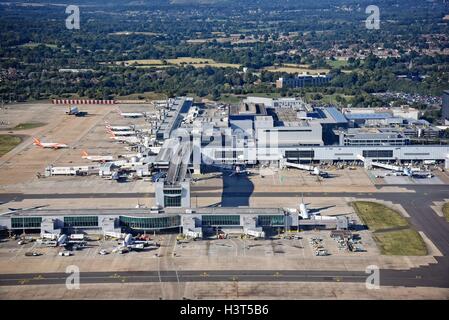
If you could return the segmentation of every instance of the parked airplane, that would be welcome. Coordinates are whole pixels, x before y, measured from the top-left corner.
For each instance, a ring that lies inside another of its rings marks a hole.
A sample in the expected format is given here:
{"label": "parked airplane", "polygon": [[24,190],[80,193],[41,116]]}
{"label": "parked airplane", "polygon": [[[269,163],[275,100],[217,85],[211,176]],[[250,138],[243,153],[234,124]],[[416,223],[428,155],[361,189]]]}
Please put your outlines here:
{"label": "parked airplane", "polygon": [[236,175],[249,175],[250,173],[247,169],[243,168],[243,169],[238,165],[234,167],[232,171],[229,175],[230,177]]}
{"label": "parked airplane", "polygon": [[134,126],[112,126],[107,122],[105,120],[106,128],[113,131],[125,131],[134,130]]}
{"label": "parked airplane", "polygon": [[144,248],[149,246],[152,247],[156,247],[159,245],[153,241],[147,240],[137,240],[133,238],[131,234],[127,234],[120,247],[122,248],[126,248],[130,250],[134,250],[139,251],[144,250]]}
{"label": "parked airplane", "polygon": [[85,151],[83,151],[82,154],[82,158],[85,159],[90,160],[96,162],[103,162],[112,161],[114,160],[113,156],[107,156],[93,155],[95,156],[87,155],[89,154]]}
{"label": "parked airplane", "polygon": [[146,114],[138,112],[133,113],[121,112],[121,111],[119,108],[118,111],[120,114],[122,116],[126,118],[139,118],[144,116]]}
{"label": "parked airplane", "polygon": [[301,202],[299,206],[300,215],[302,219],[309,219],[310,217],[308,209],[306,205],[303,200],[303,198],[302,196]]}
{"label": "parked airplane", "polygon": [[137,134],[137,132],[135,131],[126,131],[122,130],[118,131],[112,130],[107,128],[107,132],[109,133],[113,133],[116,136],[132,136]]}
{"label": "parked airplane", "polygon": [[32,138],[34,139],[34,143],[33,144],[40,147],[45,148],[52,148],[56,149],[63,148],[68,148],[68,146],[67,144],[48,142],[42,142],[37,138]]}
{"label": "parked airplane", "polygon": [[326,172],[322,171],[317,167],[313,167],[315,168],[311,171],[310,172],[311,175],[314,175],[326,178],[327,177],[329,177],[329,174]]}
{"label": "parked airplane", "polygon": [[130,159],[135,157],[139,159],[143,157],[143,154],[141,153],[132,153],[130,154],[125,154],[119,155],[119,158],[125,158]]}
{"label": "parked airplane", "polygon": [[300,205],[299,206],[299,214],[300,218],[305,219],[313,219],[332,220],[336,220],[338,216],[345,216],[348,214],[340,214],[329,216],[321,216],[320,211],[330,208],[335,206],[330,206],[322,208],[311,209],[307,208],[307,204],[305,202],[304,204],[303,196],[302,196]]}
{"label": "parked airplane", "polygon": [[42,205],[38,206],[25,208],[7,208],[10,210],[2,213],[0,213],[0,216],[7,215],[7,214],[19,212],[24,211],[39,209],[44,207],[48,207],[48,205]]}
{"label": "parked airplane", "polygon": [[65,234],[61,234],[57,241],[57,246],[64,247],[72,245],[78,245],[84,246],[86,243],[87,242],[83,240],[71,239]]}
{"label": "parked airplane", "polygon": [[421,178],[432,178],[433,176],[434,175],[430,172],[419,171],[415,171],[409,168],[404,168],[403,173],[403,175],[410,177]]}
{"label": "parked airplane", "polygon": [[139,138],[135,136],[125,137],[119,137],[113,132],[109,132],[111,133],[111,137],[110,138],[116,141],[121,142],[127,143],[130,144],[137,144],[141,142]]}
{"label": "parked airplane", "polygon": [[137,118],[142,117],[145,115],[142,113],[121,113],[122,116],[126,118]]}

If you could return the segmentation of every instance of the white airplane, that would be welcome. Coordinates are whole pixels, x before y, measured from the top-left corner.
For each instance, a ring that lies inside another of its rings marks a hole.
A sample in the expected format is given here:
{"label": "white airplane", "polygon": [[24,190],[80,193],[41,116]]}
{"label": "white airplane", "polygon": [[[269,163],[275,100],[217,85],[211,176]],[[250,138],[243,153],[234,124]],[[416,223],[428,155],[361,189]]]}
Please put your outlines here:
{"label": "white airplane", "polygon": [[126,118],[137,118],[142,117],[145,115],[142,113],[121,113],[121,117],[122,116]]}
{"label": "white airplane", "polygon": [[112,133],[116,136],[132,136],[137,134],[137,132],[135,131],[125,131],[121,130],[119,131],[108,129],[107,130],[108,133]]}
{"label": "white airplane", "polygon": [[302,219],[309,219],[310,217],[308,209],[304,201],[302,196],[301,202],[299,206],[300,215]]}
{"label": "white airplane", "polygon": [[85,245],[86,243],[86,241],[82,240],[75,240],[69,239],[69,237],[65,234],[61,234],[63,235],[60,235],[56,243],[56,246],[63,247],[65,247],[71,245]]}
{"label": "white airplane", "polygon": [[82,154],[82,158],[85,159],[90,160],[96,162],[103,162],[112,161],[114,160],[113,156],[102,156],[98,155],[92,156],[93,155],[88,155],[87,151],[83,151]]}
{"label": "white airplane", "polygon": [[130,144],[137,144],[141,142],[139,138],[135,136],[125,137],[117,137],[114,132],[109,132],[111,133],[111,137],[110,138],[116,141],[121,142],[127,143]]}
{"label": "white airplane", "polygon": [[403,175],[410,177],[421,178],[432,178],[433,176],[434,175],[430,172],[419,171],[415,171],[409,168],[404,168],[403,173]]}
{"label": "white airplane", "polygon": [[134,126],[112,126],[107,122],[105,122],[106,126],[107,129],[113,131],[125,131],[134,130]]}
{"label": "white airplane", "polygon": [[6,215],[12,213],[20,212],[25,211],[39,209],[44,207],[48,207],[50,205],[43,205],[39,206],[24,208],[20,208],[14,209],[16,208],[7,208],[10,210],[5,212],[0,213],[0,216]]}
{"label": "white airplane", "polygon": [[310,171],[310,174],[313,175],[319,176],[322,177],[327,177],[330,175],[326,172],[322,171],[317,167],[314,167],[313,171]]}
{"label": "white airplane", "polygon": [[241,175],[249,175],[250,173],[247,169],[243,169],[238,165],[234,167],[232,171],[229,175],[229,177],[236,175],[236,176]]}
{"label": "white airplane", "polygon": [[119,158],[125,158],[130,159],[135,157],[139,159],[143,157],[143,154],[141,153],[132,153],[130,154],[125,154],[119,155]]}
{"label": "white airplane", "polygon": [[55,149],[64,148],[68,148],[68,145],[66,144],[60,143],[46,142],[42,142],[37,138],[33,138],[34,140],[34,145],[44,148],[51,148]]}
{"label": "white airplane", "polygon": [[131,234],[127,234],[121,245],[121,247],[125,247],[131,250],[139,251],[144,250],[144,248],[149,246],[150,247],[155,248],[158,246],[156,242],[148,240],[137,240],[133,238]]}
{"label": "white airplane", "polygon": [[121,112],[121,111],[119,108],[118,111],[120,114],[122,116],[126,118],[139,118],[144,116],[144,113],[138,112],[133,113]]}

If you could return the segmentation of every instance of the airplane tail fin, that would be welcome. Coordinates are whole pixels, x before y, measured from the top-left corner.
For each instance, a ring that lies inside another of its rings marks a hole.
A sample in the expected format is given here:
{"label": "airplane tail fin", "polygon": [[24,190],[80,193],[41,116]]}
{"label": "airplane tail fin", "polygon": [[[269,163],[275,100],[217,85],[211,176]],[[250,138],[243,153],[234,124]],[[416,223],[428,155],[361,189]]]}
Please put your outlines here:
{"label": "airplane tail fin", "polygon": [[41,146],[42,146],[41,141],[37,138],[33,137],[34,141],[34,145]]}
{"label": "airplane tail fin", "polygon": [[114,132],[112,130],[108,129],[107,130],[107,131],[110,135],[111,133],[111,138],[116,136]]}

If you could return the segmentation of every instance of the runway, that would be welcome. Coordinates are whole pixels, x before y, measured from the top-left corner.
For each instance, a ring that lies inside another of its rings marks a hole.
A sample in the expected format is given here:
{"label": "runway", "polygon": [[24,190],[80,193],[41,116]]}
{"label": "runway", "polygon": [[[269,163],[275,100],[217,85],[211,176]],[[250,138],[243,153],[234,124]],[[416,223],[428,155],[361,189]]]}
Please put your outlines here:
{"label": "runway", "polygon": [[[202,270],[194,271],[167,270],[163,271],[152,271],[104,272],[89,272],[80,274],[80,284],[111,283],[137,283],[160,282],[220,282],[224,281],[261,282],[341,282],[364,283],[369,274],[361,271],[340,271],[290,270],[265,270],[261,271],[241,270]],[[403,286],[408,287],[427,286],[449,288],[449,284],[444,275],[423,275],[419,268],[405,271],[389,270],[380,270],[380,286]],[[32,274],[8,274],[0,275],[0,286],[35,285],[46,285],[65,284],[69,274],[61,273],[34,273]]]}

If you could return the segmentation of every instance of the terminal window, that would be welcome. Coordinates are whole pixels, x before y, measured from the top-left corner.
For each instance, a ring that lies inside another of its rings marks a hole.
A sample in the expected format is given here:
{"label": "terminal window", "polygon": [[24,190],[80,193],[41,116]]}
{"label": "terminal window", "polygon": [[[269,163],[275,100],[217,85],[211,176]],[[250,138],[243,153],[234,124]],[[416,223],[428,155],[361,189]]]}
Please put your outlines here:
{"label": "terminal window", "polygon": [[165,189],[164,192],[164,194],[169,194],[174,195],[183,193],[182,192],[182,190],[180,189]]}
{"label": "terminal window", "polygon": [[40,228],[41,226],[42,218],[40,217],[22,217],[18,218],[11,218],[11,229],[35,228]]}
{"label": "terminal window", "polygon": [[261,226],[283,226],[284,224],[284,216],[282,215],[262,215],[258,216],[258,225]]}
{"label": "terminal window", "polygon": [[240,216],[238,215],[203,215],[202,218],[202,225],[205,226],[231,226],[240,225]]}
{"label": "terminal window", "polygon": [[98,216],[72,216],[70,217],[64,217],[64,227],[98,227]]}
{"label": "terminal window", "polygon": [[135,229],[151,229],[170,228],[179,227],[180,223],[180,216],[158,217],[151,218],[145,217],[134,217],[120,216],[120,222],[121,226],[124,226]]}
{"label": "terminal window", "polygon": [[174,196],[176,197],[168,196],[164,196],[164,206],[167,207],[180,207],[181,205],[181,196]]}
{"label": "terminal window", "polygon": [[312,150],[306,150],[298,151],[300,150],[294,151],[296,150],[291,150],[289,151],[285,151],[285,154],[286,158],[313,158],[314,156],[314,151]]}
{"label": "terminal window", "polygon": [[392,158],[393,156],[393,151],[391,150],[364,150],[363,153],[363,157],[372,158]]}

